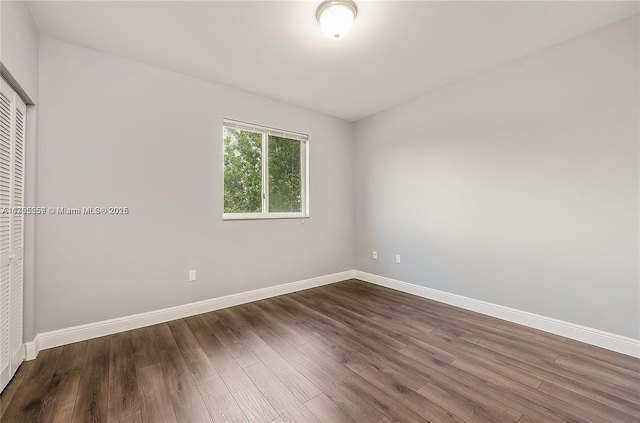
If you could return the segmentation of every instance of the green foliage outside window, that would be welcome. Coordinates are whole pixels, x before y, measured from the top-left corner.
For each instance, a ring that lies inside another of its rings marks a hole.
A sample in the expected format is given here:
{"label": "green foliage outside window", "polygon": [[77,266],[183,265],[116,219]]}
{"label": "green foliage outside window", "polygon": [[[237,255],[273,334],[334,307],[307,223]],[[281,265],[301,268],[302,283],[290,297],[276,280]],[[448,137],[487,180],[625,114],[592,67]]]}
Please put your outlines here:
{"label": "green foliage outside window", "polygon": [[301,196],[300,141],[273,136],[269,136],[268,140],[269,172],[269,212],[302,212]]}
{"label": "green foliage outside window", "polygon": [[[224,128],[224,213],[262,213],[262,162],[263,158],[262,145],[262,134],[248,131]],[[296,140],[273,136],[269,136],[267,140],[268,144],[268,186],[269,191],[268,212],[302,212],[301,183],[301,142]]]}
{"label": "green foliage outside window", "polygon": [[262,208],[262,138],[262,134],[225,128],[224,135],[225,152],[224,157],[224,213],[260,213]]}

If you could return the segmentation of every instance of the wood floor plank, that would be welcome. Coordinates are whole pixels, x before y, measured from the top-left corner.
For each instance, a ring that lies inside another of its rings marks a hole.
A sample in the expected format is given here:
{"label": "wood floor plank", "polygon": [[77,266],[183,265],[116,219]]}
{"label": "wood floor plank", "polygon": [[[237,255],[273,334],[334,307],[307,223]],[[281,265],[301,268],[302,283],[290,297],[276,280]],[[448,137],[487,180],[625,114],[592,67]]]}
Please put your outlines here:
{"label": "wood floor plank", "polygon": [[436,330],[443,332],[452,337],[464,340],[470,343],[475,343],[482,339],[481,337],[467,330],[459,325],[454,325],[452,320],[447,320],[435,315],[402,304],[395,308],[396,311],[406,314],[407,318],[416,322],[425,321],[429,322]]}
{"label": "wood floor plank", "polygon": [[484,315],[439,302],[411,295],[384,287],[357,280],[352,280],[345,283],[346,287],[356,286],[360,295],[365,294],[376,297],[382,298],[389,302],[410,307],[416,310],[422,311],[445,320],[451,320],[463,316],[468,317],[481,322],[488,326],[496,326],[503,321],[490,316]]}
{"label": "wood floor plank", "polygon": [[632,370],[622,367],[597,359],[587,356],[565,351],[561,351],[559,356],[569,360],[580,362],[582,366],[589,367],[593,367],[605,372],[613,374],[623,378],[625,378],[636,383],[636,385],[640,385],[640,366],[638,370]]}
{"label": "wood floor plank", "polygon": [[621,354],[610,351],[607,351],[597,347],[585,348],[584,344],[555,335],[547,333],[510,322],[502,322],[496,329],[512,333],[517,339],[529,342],[535,342],[557,353],[561,356],[570,359],[588,363],[588,367],[601,368],[607,371],[633,380],[636,384],[640,383],[640,360],[635,360],[639,362],[630,361],[631,357],[625,359],[619,360],[620,357],[626,357]]}
{"label": "wood floor plank", "polygon": [[155,337],[153,333],[152,327],[144,327],[131,331],[133,350],[134,348],[134,361],[137,370],[145,366],[159,363],[159,357],[155,342]]}
{"label": "wood floor plank", "polygon": [[109,419],[118,420],[140,411],[139,397],[134,355],[134,351],[130,332],[124,332],[112,336],[110,342],[109,392],[108,401],[108,413]]}
{"label": "wood floor plank", "polygon": [[398,378],[403,383],[416,389],[426,383],[426,379],[415,373],[410,371],[403,367],[384,359],[373,350],[363,346],[360,340],[367,338],[365,334],[355,331],[351,327],[344,324],[319,312],[318,309],[300,307],[308,307],[290,298],[277,298],[273,300],[276,301],[282,306],[289,309],[293,312],[297,311],[304,326],[309,328],[310,332],[317,332],[334,342],[338,348],[355,354],[367,362],[370,366],[374,366],[384,373],[392,373],[392,377]]}
{"label": "wood floor plank", "polygon": [[[469,400],[478,395],[486,396],[490,394],[495,397],[509,398],[512,394],[507,390],[497,386],[488,384],[480,378],[461,371],[437,360],[428,360],[420,363],[402,355],[393,350],[366,337],[360,337],[359,342],[381,355],[388,361],[406,369],[411,372],[428,379],[434,379],[438,381],[439,386],[444,386],[448,389],[455,391],[457,395],[467,396]],[[525,398],[514,397],[512,401],[507,404],[512,411],[523,411],[528,410],[531,414],[541,413],[550,421],[560,421],[541,407]],[[297,297],[295,302],[304,307],[308,307],[308,313],[319,312],[312,310],[313,303],[306,304],[300,303]],[[473,390],[466,390],[465,386],[475,387]],[[319,320],[323,316],[318,316]]]}
{"label": "wood floor plank", "polygon": [[479,336],[483,339],[511,347],[514,351],[518,351],[519,355],[531,354],[542,360],[554,361],[558,356],[559,352],[557,348],[550,348],[548,344],[543,346],[538,342],[524,335],[517,335],[501,330],[498,328],[484,326],[462,318],[456,318],[452,324],[455,327],[466,330]]}
{"label": "wood floor plank", "polygon": [[260,358],[262,363],[266,365],[274,376],[301,402],[305,402],[321,393],[319,389],[308,380],[258,336],[247,328],[239,328],[237,334],[238,340],[242,342]]}
{"label": "wood floor plank", "polygon": [[[457,336],[464,334],[468,336],[467,340],[474,343],[483,338],[497,342],[511,342],[512,346],[528,354],[533,349],[543,357],[549,360],[555,359],[557,353],[547,351],[525,337],[518,337],[510,333],[499,330],[495,328],[495,320],[488,324],[481,323],[483,319],[475,319],[468,316],[460,317],[441,315],[436,311],[423,308],[409,308],[414,316],[420,316],[436,326],[441,330],[445,330]],[[407,304],[399,303],[398,310],[404,310],[408,307]],[[422,339],[418,335],[417,339]]]}
{"label": "wood floor plank", "polygon": [[[482,391],[482,387],[486,386],[497,394],[499,392],[504,395],[504,393],[492,389],[483,379],[479,384],[474,380],[462,379],[454,375],[454,379],[449,379],[446,375],[431,373],[434,377],[432,379],[433,383],[427,384],[418,390],[421,395],[425,396],[446,409],[456,414],[457,411],[461,412],[459,416],[467,418],[470,410],[491,420],[505,422],[516,422],[522,415],[517,404],[503,402],[500,396],[488,394]],[[437,389],[430,389],[433,385]]]}
{"label": "wood floor plank", "polygon": [[386,332],[385,327],[374,322],[370,324],[362,324],[366,319],[337,305],[321,298],[307,297],[297,293],[289,295],[295,300],[303,299],[308,303],[312,304],[317,308],[322,308],[325,314],[337,321],[352,328],[363,336],[371,338],[384,345],[397,351],[405,347],[407,345],[390,336]]}
{"label": "wood floor plank", "polygon": [[[273,319],[266,313],[258,315],[266,322],[269,322],[269,326],[283,338],[294,346],[300,346],[315,341],[316,345],[339,362],[348,367],[356,373],[370,366],[369,362],[364,358],[359,356],[354,350],[343,345],[338,345],[316,331],[308,331],[297,317],[290,314],[289,311],[281,307],[276,301],[265,300],[260,303],[265,303],[269,304],[269,310],[277,314],[281,320],[286,323],[288,327],[295,327],[299,337],[298,342],[291,342],[290,335],[288,332],[282,332],[279,326],[272,326]],[[242,307],[246,309],[252,314],[256,312],[253,304],[247,304]],[[303,340],[307,342],[299,342]]]}
{"label": "wood floor plank", "polygon": [[535,389],[539,387],[543,380],[543,379],[526,371],[507,363],[497,361],[493,359],[484,357],[480,355],[462,354],[465,360],[472,363],[477,366],[485,368],[495,373],[506,377],[517,382]]}
{"label": "wood floor plank", "polygon": [[199,386],[199,389],[214,423],[223,423],[242,422],[247,420],[247,419],[224,383],[221,378],[219,378]]}
{"label": "wood floor plank", "polygon": [[287,313],[275,306],[275,303],[270,301],[268,299],[251,303],[261,310],[260,315],[265,317],[270,322],[283,334],[283,338],[294,346],[296,347],[307,343],[308,341],[305,331],[296,325],[295,321],[292,321]]}
{"label": "wood floor plank", "polygon": [[228,313],[224,310],[201,315],[207,324],[216,335],[216,336],[235,359],[242,368],[261,362],[251,349],[246,346],[238,337],[229,321]]}
{"label": "wood floor plank", "polygon": [[553,362],[549,362],[542,360],[534,360],[533,362],[525,357],[512,353],[509,349],[502,348],[498,345],[492,343],[484,344],[478,344],[465,346],[473,353],[492,358],[498,361],[507,363],[525,370],[544,379],[562,386],[579,393],[587,391],[591,393],[594,397],[599,396],[605,397],[611,395],[619,398],[627,402],[636,403],[640,400],[640,395],[638,392],[629,390],[606,381],[590,377],[556,366]]}
{"label": "wood floor plank", "polygon": [[372,365],[362,356],[356,351],[348,348],[342,345],[339,345],[318,333],[313,335],[318,338],[310,342],[325,353],[329,355],[337,361],[356,373],[358,373]]}
{"label": "wood floor plank", "polygon": [[495,402],[488,403],[485,408],[467,400],[463,397],[459,396],[440,388],[436,384],[428,383],[418,390],[418,393],[433,402],[439,405],[444,409],[462,418],[468,422],[497,422],[495,421],[506,422],[508,421],[515,422],[519,421],[521,414],[511,412],[502,408]]}
{"label": "wood floor plank", "polygon": [[46,413],[52,402],[53,397],[49,389],[52,380],[56,370],[58,361],[61,355],[62,347],[44,351],[39,354],[39,360],[30,368],[28,373],[15,394],[12,400],[8,405],[3,417],[3,421],[22,423],[28,423],[42,421],[42,417]]}
{"label": "wood floor plank", "polygon": [[67,423],[72,420],[76,402],[77,394],[80,383],[80,378],[86,357],[86,353],[88,346],[88,341],[62,346],[61,356],[58,361],[56,370],[49,387],[49,391],[48,395],[52,397],[51,406],[46,409],[42,421],[46,422],[63,423]]}
{"label": "wood floor plank", "polygon": [[446,363],[450,363],[456,360],[458,357],[445,351],[441,350],[436,347],[430,346],[427,347],[427,343],[424,348],[420,348],[410,345],[399,350],[400,353],[407,356],[412,358],[417,361],[420,361],[429,358],[435,359]]}
{"label": "wood floor plank", "polygon": [[199,344],[187,326],[185,321],[181,319],[174,321],[168,322],[169,327],[186,363],[196,385],[199,385],[210,381],[219,378],[219,375],[207,357],[206,353]]}
{"label": "wood floor plank", "polygon": [[[573,404],[566,403],[550,395],[544,393],[516,383],[507,378],[467,363],[463,360],[457,360],[453,363],[457,368],[470,375],[486,380],[490,380],[492,384],[500,387],[510,394],[511,399],[523,405],[527,409],[520,409],[527,414],[539,418],[529,412],[540,413],[540,419],[544,420],[543,416],[546,414],[547,419],[559,417],[564,420],[573,421],[602,422],[608,422],[611,421]],[[540,407],[539,404],[544,404],[544,407]]]}
{"label": "wood floor plank", "polygon": [[244,369],[245,373],[247,374],[284,421],[293,423],[298,422],[318,423],[319,422],[313,413],[301,402],[281,383],[274,376],[264,364],[260,362]]}
{"label": "wood floor plank", "polygon": [[518,423],[545,423],[542,421],[538,420],[524,414]]}
{"label": "wood floor plank", "polygon": [[[515,331],[504,330],[502,327],[490,328],[468,323],[461,319],[456,319],[456,323],[457,327],[463,327],[467,330],[480,336],[485,340],[510,347],[517,343],[520,346],[519,355],[533,354],[537,360],[543,363],[552,363],[559,356],[571,356],[575,357],[576,355],[567,351],[566,342],[555,339],[549,339],[542,341],[543,338],[534,336],[526,332],[515,333]],[[605,366],[608,364],[591,358],[593,365],[600,365]],[[611,367],[617,370],[621,370],[624,375],[632,373],[637,375],[637,373],[624,370],[611,365]]]}
{"label": "wood floor plank", "polygon": [[156,343],[160,357],[160,363],[164,378],[175,413],[178,422],[182,422],[186,423],[193,422],[210,423],[211,419],[184,359],[167,324],[163,324],[154,326],[154,331]]}
{"label": "wood floor plank", "polygon": [[[373,368],[370,368],[360,373],[361,376],[380,389],[429,421],[450,422],[462,422],[463,420],[448,410],[441,407],[432,400],[420,395],[415,391],[401,384],[385,375]],[[490,418],[481,418],[485,414],[480,410],[476,416],[477,422],[488,422],[493,420]]]}
{"label": "wood floor plank", "polygon": [[[314,363],[268,326],[258,319],[253,320],[250,315],[246,318],[250,323],[250,329],[254,331],[277,352],[331,399],[354,419],[357,423],[368,423],[378,420],[383,417],[382,413],[371,404],[359,396],[357,390],[343,383],[332,375],[331,369],[326,369]],[[240,308],[235,308],[230,310],[235,313],[240,313]]]}
{"label": "wood floor plank", "polygon": [[397,326],[407,328],[411,331],[407,333],[413,336],[412,333],[422,333],[426,334],[430,332],[435,328],[426,321],[415,321],[407,318],[405,314],[399,313],[391,307],[384,307],[382,304],[373,302],[370,298],[363,297],[360,295],[354,295],[344,289],[342,285],[338,286],[331,286],[327,286],[327,291],[333,294],[334,298],[339,297],[350,304],[363,308],[373,313],[372,320],[383,320],[388,323],[391,322]]}
{"label": "wood floor plank", "polygon": [[515,334],[519,334],[524,335],[541,343],[545,343],[551,341],[555,341],[563,344],[566,338],[558,335],[525,326],[516,323],[505,321],[501,321],[496,327],[496,328]]}
{"label": "wood floor plank", "polygon": [[571,339],[566,339],[565,344],[566,350],[578,355],[585,355],[595,359],[621,367],[636,372],[640,372],[640,360],[634,357],[608,350]]}
{"label": "wood floor plank", "polygon": [[404,350],[415,355],[417,350],[431,355],[442,361],[451,362],[458,357],[428,344],[428,334],[433,328],[418,330],[406,325],[406,318],[402,324],[394,320],[376,314],[376,310],[360,306],[361,302],[355,301],[351,298],[334,294],[327,286],[317,288],[322,290],[320,295],[329,298],[341,306],[337,309],[347,314],[355,313],[361,316],[360,322],[364,325],[368,325],[382,332],[407,345],[407,346],[398,351]]}
{"label": "wood floor plank", "polygon": [[617,408],[629,414],[640,417],[640,411],[637,405],[640,401],[639,396],[638,401],[630,400],[623,396],[617,396],[615,392],[622,393],[627,391],[621,391],[614,387],[607,387],[604,383],[597,384],[598,388],[593,386],[598,381],[585,380],[574,374],[567,372],[561,374],[556,370],[552,370],[521,360],[516,356],[504,355],[477,345],[467,343],[463,340],[456,340],[434,331],[430,335],[434,337],[432,342],[442,348],[451,348],[466,361],[472,363],[477,367],[486,369],[516,381],[524,385],[535,388],[536,379],[529,381],[522,381],[523,373],[516,377],[517,373],[511,372],[512,368],[517,369],[538,379],[538,386],[544,380],[552,382],[572,391]]}
{"label": "wood floor plank", "polygon": [[306,348],[306,346],[302,346],[297,348],[300,350],[310,359],[318,365],[332,369],[332,374],[342,382],[354,388],[362,397],[375,406],[383,413],[391,416],[394,421],[401,422],[421,422],[430,421],[400,402],[392,396],[388,395],[375,385],[363,378],[360,374],[356,374],[327,356],[319,352],[313,348]]}
{"label": "wood floor plank", "polygon": [[626,374],[623,374],[595,366],[591,363],[587,362],[576,357],[560,356],[553,362],[558,366],[597,380],[601,380],[626,389],[632,392],[637,390],[640,386],[640,381],[636,378],[632,377],[633,372],[627,371]]}
{"label": "wood floor plank", "polygon": [[[462,421],[454,416],[417,394],[415,390],[402,384],[399,380],[391,378],[373,367],[371,367],[352,377],[362,377],[376,387],[418,414],[430,421],[448,421],[453,422]],[[331,362],[329,357],[324,356],[309,344],[297,348],[317,363],[321,363],[326,366],[336,367]],[[348,372],[342,371],[343,377],[348,377]]]}
{"label": "wood floor plank", "polygon": [[16,373],[14,377],[10,382],[5,389],[0,395],[0,421],[2,421],[2,418],[11,401],[12,400],[25,377],[29,372],[30,367],[33,365],[34,361],[29,361],[21,364]]}
{"label": "wood floor plank", "polygon": [[[499,328],[499,330],[495,330],[495,321],[494,317],[489,325],[484,320],[486,316],[481,318],[474,317],[470,317],[467,311],[462,317],[458,317],[454,320],[473,324],[476,328],[481,325],[485,331],[488,330],[495,335],[499,334],[505,337],[505,332]],[[516,338],[518,342],[523,342],[530,345],[535,345],[536,340],[532,340],[533,336],[526,336],[529,334],[524,334],[522,330],[525,327],[520,326],[520,331],[513,332],[520,335]],[[553,340],[557,346],[558,339],[561,341],[565,338],[549,336],[546,340]],[[407,296],[406,294],[399,293],[395,295],[402,295]],[[430,304],[434,302],[428,301],[425,301]],[[500,321],[501,324],[506,322]],[[380,289],[386,289],[385,287]],[[476,315],[478,313],[472,313]],[[553,356],[549,357],[553,359]]]}
{"label": "wood floor plank", "polygon": [[143,423],[142,414],[141,410],[138,410],[138,411],[131,414],[124,416],[119,417],[121,418],[110,420],[110,423]]}
{"label": "wood floor plank", "polygon": [[[430,329],[437,328],[448,331],[453,335],[471,342],[475,342],[480,339],[477,335],[472,334],[467,331],[459,331],[450,326],[452,322],[458,316],[449,312],[444,313],[434,306],[435,302],[428,300],[420,299],[428,303],[427,306],[416,304],[413,297],[407,294],[394,293],[392,297],[386,297],[362,290],[352,293],[354,300],[361,299],[384,309],[390,310],[403,316],[403,320],[409,321],[418,326],[425,325]],[[389,290],[381,291],[386,295]],[[400,298],[396,297],[400,294]]]}
{"label": "wood floor plank", "polygon": [[398,315],[391,311],[372,306],[367,301],[359,301],[359,298],[334,292],[334,288],[324,286],[321,291],[322,295],[331,299],[345,308],[366,317],[369,321],[381,324],[388,329],[391,333],[408,335],[420,340],[423,335],[428,333],[435,328],[424,321],[412,326],[404,316]]}
{"label": "wood floor plank", "polygon": [[355,423],[355,421],[329,398],[329,397],[322,393],[306,402],[305,405],[318,419],[321,423]]}
{"label": "wood floor plank", "polygon": [[475,342],[481,338],[467,331],[458,331],[451,327],[451,322],[456,319],[449,314],[443,315],[430,308],[417,308],[409,306],[407,300],[399,300],[379,297],[371,293],[360,291],[350,294],[347,287],[347,294],[349,298],[357,303],[361,303],[365,302],[378,308],[386,311],[386,315],[392,315],[401,316],[401,321],[411,325],[415,328],[425,327],[427,333],[435,328],[451,331],[452,335],[458,336],[471,342]]}
{"label": "wood floor plank", "polygon": [[0,419],[4,423],[164,423],[251,422],[290,423],[295,422],[406,423],[443,422],[489,423],[640,422],[640,360],[635,358],[520,325],[357,280],[349,280],[123,333],[41,351],[34,361],[24,363],[0,397]]}
{"label": "wood floor plank", "polygon": [[143,423],[153,423],[157,422],[168,423],[176,423],[177,421],[171,400],[169,390],[164,379],[161,365],[157,363],[144,366],[136,370],[140,394],[141,408],[141,414]]}
{"label": "wood floor plank", "polygon": [[250,422],[268,422],[280,416],[267,401],[231,355],[222,344],[202,317],[198,316],[186,319],[187,324],[200,344],[207,353],[208,357],[236,401]]}
{"label": "wood floor plank", "polygon": [[612,407],[610,407],[602,403],[583,396],[546,381],[544,381],[538,389],[543,392],[563,401],[572,404],[589,411],[605,419],[615,422],[627,423],[638,422],[637,418]]}
{"label": "wood floor plank", "polygon": [[519,357],[528,361],[542,365],[544,365],[549,362],[553,362],[556,357],[551,357],[547,355],[543,356],[538,355],[535,351],[528,351],[515,343],[509,342],[503,342],[496,340],[490,340],[486,338],[483,338],[475,344],[485,347],[504,354],[507,353],[516,353]]}
{"label": "wood floor plank", "polygon": [[73,415],[72,423],[98,423],[107,422],[109,382],[110,339],[108,337],[94,339],[89,341],[87,347],[86,356],[80,378],[80,382]]}
{"label": "wood floor plank", "polygon": [[[245,304],[241,307],[245,308],[249,307],[251,312],[256,317],[253,319],[261,319],[281,338],[295,347],[302,345],[310,341],[308,334],[299,324],[295,317],[291,315],[285,310],[280,307],[271,298],[254,303]],[[240,307],[235,307],[227,310],[231,311],[242,308]]]}

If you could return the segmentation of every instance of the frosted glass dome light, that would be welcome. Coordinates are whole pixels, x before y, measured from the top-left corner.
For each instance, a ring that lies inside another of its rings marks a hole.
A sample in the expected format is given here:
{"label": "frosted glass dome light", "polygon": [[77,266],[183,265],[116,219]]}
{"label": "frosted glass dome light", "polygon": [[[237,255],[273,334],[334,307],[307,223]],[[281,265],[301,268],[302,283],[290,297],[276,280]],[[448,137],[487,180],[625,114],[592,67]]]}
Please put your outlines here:
{"label": "frosted glass dome light", "polygon": [[353,25],[353,22],[357,14],[357,7],[354,1],[350,0],[327,0],[320,4],[316,12],[316,17],[319,22],[324,35],[331,39],[340,39],[345,37],[350,31]]}

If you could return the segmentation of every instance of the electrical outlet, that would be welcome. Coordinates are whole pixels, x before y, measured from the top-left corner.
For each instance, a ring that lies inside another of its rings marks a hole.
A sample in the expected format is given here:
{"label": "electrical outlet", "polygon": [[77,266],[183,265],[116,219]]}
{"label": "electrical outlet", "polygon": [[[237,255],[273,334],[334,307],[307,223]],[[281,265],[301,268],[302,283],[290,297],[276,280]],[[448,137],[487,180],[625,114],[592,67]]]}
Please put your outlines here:
{"label": "electrical outlet", "polygon": [[378,256],[377,251],[373,251],[372,257],[377,260]]}
{"label": "electrical outlet", "polygon": [[196,270],[190,270],[189,273],[189,282],[197,281],[196,280]]}
{"label": "electrical outlet", "polygon": [[400,255],[396,255],[396,263],[401,263],[401,257]]}

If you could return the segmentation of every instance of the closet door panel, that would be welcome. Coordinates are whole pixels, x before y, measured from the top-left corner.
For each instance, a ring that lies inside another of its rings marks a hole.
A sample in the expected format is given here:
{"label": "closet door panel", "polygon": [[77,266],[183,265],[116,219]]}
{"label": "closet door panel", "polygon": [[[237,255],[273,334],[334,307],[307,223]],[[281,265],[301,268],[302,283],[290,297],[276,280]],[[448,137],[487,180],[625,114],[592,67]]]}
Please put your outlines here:
{"label": "closet door panel", "polygon": [[6,83],[0,79],[0,390],[4,388],[10,379],[11,375],[10,354],[10,304],[11,282],[11,216],[7,211],[11,206],[11,195],[12,147],[14,135],[14,107],[13,103],[14,95]]}
{"label": "closet door panel", "polygon": [[26,121],[26,106],[6,82],[0,78],[0,392],[4,389],[24,358],[23,331],[23,250],[24,226],[24,156]]}
{"label": "closet door panel", "polygon": [[16,211],[24,207],[24,157],[25,135],[25,123],[26,107],[19,98],[15,98],[15,133],[13,146],[12,169],[12,180],[11,201],[13,212],[11,216],[11,277],[10,308],[10,334],[9,345],[11,357],[11,375],[15,372],[24,359],[23,334],[23,267],[24,213]]}

